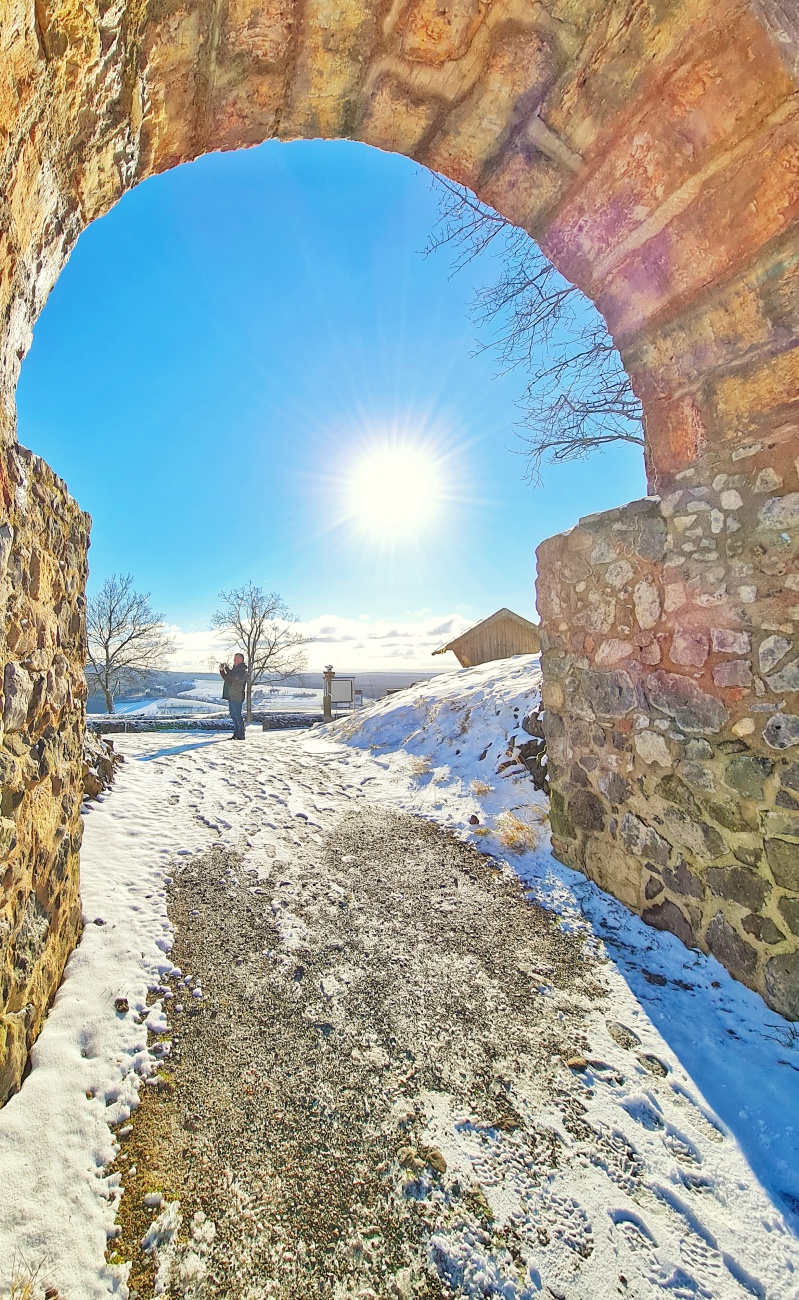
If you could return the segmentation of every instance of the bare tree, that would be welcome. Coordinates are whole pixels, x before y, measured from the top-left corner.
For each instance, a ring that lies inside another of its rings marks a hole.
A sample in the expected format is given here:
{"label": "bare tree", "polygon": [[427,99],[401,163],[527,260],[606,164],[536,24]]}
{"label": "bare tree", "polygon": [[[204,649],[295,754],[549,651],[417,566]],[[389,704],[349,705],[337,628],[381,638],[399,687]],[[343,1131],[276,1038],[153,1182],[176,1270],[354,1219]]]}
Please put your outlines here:
{"label": "bare tree", "polygon": [[492,334],[479,350],[495,349],[499,357],[501,374],[522,366],[529,378],[519,404],[524,414],[518,434],[525,448],[528,481],[539,482],[542,461],[559,462],[583,458],[610,443],[622,441],[644,446],[643,412],[602,318],[584,294],[562,277],[527,234],[481,202],[467,189],[437,175],[433,181],[439,193],[439,223],[425,250],[428,254],[447,245],[454,250],[453,274],[493,245],[500,259],[500,273],[495,283],[477,291],[471,316],[478,329],[492,328]]}
{"label": "bare tree", "polygon": [[125,687],[138,683],[145,684],[151,674],[164,667],[167,657],[174,649],[174,643],[166,632],[163,617],[152,609],[149,593],[140,593],[134,590],[132,575],[111,574],[105,581],[96,596],[89,599],[87,609],[87,683],[103,693],[108,713],[114,713],[114,697]]}
{"label": "bare tree", "polygon": [[283,598],[277,592],[268,592],[249,581],[245,586],[219,593],[220,607],[211,618],[211,628],[221,634],[228,649],[243,653],[247,667],[246,720],[252,721],[252,688],[269,677],[286,678],[302,671],[308,658],[301,648],[311,640],[295,630],[294,625],[299,621],[296,615],[290,613]]}

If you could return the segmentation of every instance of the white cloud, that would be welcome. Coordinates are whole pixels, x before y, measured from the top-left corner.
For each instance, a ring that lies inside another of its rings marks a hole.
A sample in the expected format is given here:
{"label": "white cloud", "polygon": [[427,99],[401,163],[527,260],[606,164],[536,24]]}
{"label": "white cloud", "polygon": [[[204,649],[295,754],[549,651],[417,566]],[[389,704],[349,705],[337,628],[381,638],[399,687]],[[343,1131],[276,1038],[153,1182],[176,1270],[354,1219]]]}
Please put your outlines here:
{"label": "white cloud", "polygon": [[[477,621],[475,616],[467,620],[462,614],[439,614],[412,618],[404,621],[372,619],[369,615],[351,619],[327,613],[295,626],[314,641],[307,648],[309,671],[319,671],[331,661],[338,672],[391,670],[402,664],[403,670],[435,671],[458,667],[452,653],[433,659],[433,651]],[[207,671],[216,664],[224,650],[224,642],[209,631],[186,631],[174,626],[170,631],[177,645],[169,666],[175,671]]]}

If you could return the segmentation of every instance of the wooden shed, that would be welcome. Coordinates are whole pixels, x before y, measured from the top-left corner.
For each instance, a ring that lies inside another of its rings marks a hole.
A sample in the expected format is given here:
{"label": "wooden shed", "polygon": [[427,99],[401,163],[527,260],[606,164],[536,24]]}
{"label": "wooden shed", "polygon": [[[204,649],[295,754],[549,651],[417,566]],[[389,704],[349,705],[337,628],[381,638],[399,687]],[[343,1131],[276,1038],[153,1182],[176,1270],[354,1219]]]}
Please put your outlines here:
{"label": "wooden shed", "polygon": [[487,662],[511,657],[518,654],[536,654],[540,651],[538,625],[503,607],[444,646],[433,652],[434,655],[453,651],[462,667],[471,667]]}

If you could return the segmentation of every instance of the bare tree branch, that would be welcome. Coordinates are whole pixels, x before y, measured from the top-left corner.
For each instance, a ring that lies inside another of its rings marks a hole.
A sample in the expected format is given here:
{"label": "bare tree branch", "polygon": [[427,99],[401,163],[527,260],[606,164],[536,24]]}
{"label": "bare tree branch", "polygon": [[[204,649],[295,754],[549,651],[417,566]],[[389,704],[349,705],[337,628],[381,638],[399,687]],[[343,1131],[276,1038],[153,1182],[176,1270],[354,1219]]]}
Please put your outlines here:
{"label": "bare tree branch", "polygon": [[135,592],[131,575],[112,574],[104,583],[97,595],[90,599],[87,606],[87,659],[86,674],[88,685],[102,692],[108,713],[114,712],[114,699],[122,688],[137,683],[145,684],[151,673],[164,667],[166,658],[174,649],[174,643],[166,632],[162,615],[152,610],[149,593]]}
{"label": "bare tree branch", "polygon": [[448,246],[453,252],[453,275],[493,245],[501,264],[496,282],[477,291],[471,316],[478,329],[491,331],[477,350],[493,350],[498,356],[500,374],[521,367],[529,378],[519,404],[524,414],[518,432],[527,460],[527,481],[539,482],[542,463],[580,459],[610,443],[621,441],[644,446],[643,413],[603,319],[581,292],[562,277],[526,233],[480,202],[470,191],[438,175],[433,180],[439,196],[439,220],[424,252],[428,254]]}
{"label": "bare tree branch", "polygon": [[211,618],[211,628],[220,633],[228,650],[243,653],[247,667],[246,705],[248,722],[252,720],[252,692],[255,685],[275,676],[284,679],[302,671],[307,662],[307,656],[301,648],[312,640],[293,629],[299,619],[290,612],[284,600],[277,592],[268,592],[249,581],[245,586],[219,593],[220,607]]}

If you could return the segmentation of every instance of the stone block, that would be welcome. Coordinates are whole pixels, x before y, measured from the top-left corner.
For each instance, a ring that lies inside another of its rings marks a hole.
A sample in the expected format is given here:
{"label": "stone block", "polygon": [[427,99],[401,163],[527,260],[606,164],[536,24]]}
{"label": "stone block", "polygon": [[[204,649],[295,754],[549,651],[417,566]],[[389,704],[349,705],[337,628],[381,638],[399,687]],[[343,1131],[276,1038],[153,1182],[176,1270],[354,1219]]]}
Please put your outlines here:
{"label": "stone block", "polygon": [[673,636],[669,653],[673,662],[681,665],[701,667],[707,660],[709,653],[709,642],[707,633],[704,629],[682,628],[677,628]]}
{"label": "stone block", "polygon": [[642,647],[639,654],[639,658],[642,663],[651,666],[656,666],[662,661],[662,655],[658,642],[654,641]]}
{"label": "stone block", "polygon": [[641,897],[644,871],[642,862],[599,836],[591,836],[585,845],[585,869],[590,878],[603,889],[612,894],[634,910],[638,910]]}
{"label": "stone block", "polygon": [[659,621],[662,613],[660,595],[657,585],[652,579],[647,577],[641,580],[635,587],[633,593],[633,602],[637,621],[640,628],[647,630],[655,627]]}
{"label": "stone block", "polygon": [[631,793],[631,786],[615,771],[601,773],[597,781],[598,787],[611,804],[619,805],[629,798]]}
{"label": "stone block", "polygon": [[609,564],[605,572],[606,581],[618,591],[624,587],[630,582],[634,575],[634,570],[631,564],[625,559]]}
{"label": "stone block", "polygon": [[731,800],[707,800],[705,806],[708,813],[716,822],[727,830],[735,834],[739,834],[758,830],[758,819],[756,811],[739,801]]}
{"label": "stone block", "polygon": [[764,793],[764,784],[773,771],[775,765],[771,760],[748,754],[735,755],[728,761],[725,769],[724,782],[746,799],[762,800]]}
{"label": "stone block", "polygon": [[791,897],[786,895],[781,898],[778,904],[779,910],[785,922],[792,934],[799,936],[799,897]]}
{"label": "stone block", "polygon": [[669,774],[661,779],[655,788],[655,792],[659,798],[680,808],[690,816],[696,818],[702,818],[702,809],[689,788],[684,781],[674,774]]}
{"label": "stone block", "polygon": [[[15,846],[17,841],[16,830],[16,822],[13,818],[3,815],[0,819],[0,857],[4,860]],[[19,796],[16,801],[18,804],[24,796],[23,792],[19,792]],[[12,807],[9,807],[9,811],[12,811]],[[5,791],[4,793],[4,804],[5,802]]]}
{"label": "stone block", "polygon": [[628,658],[634,654],[635,648],[631,642],[618,638],[610,638],[601,642],[595,656],[596,664],[603,667],[612,666]]}
{"label": "stone block", "polygon": [[620,841],[628,851],[640,858],[648,859],[659,865],[665,865],[670,859],[670,846],[666,840],[633,813],[627,812],[622,819],[619,835]]}
{"label": "stone block", "polygon": [[775,490],[783,485],[783,478],[771,467],[764,467],[758,474],[753,487],[755,493],[760,494]]}
{"label": "stone block", "polygon": [[744,717],[739,719],[733,724],[731,729],[734,734],[739,737],[743,737],[752,735],[756,729],[754,719],[750,717]]}
{"label": "stone block", "polygon": [[569,742],[574,749],[583,749],[591,751],[600,751],[605,745],[605,731],[595,722],[586,722],[581,720],[574,723],[569,730]]}
{"label": "stone block", "polygon": [[588,831],[597,831],[604,828],[605,820],[605,808],[601,799],[590,790],[579,790],[568,799],[568,814],[574,826],[580,829]]}
{"label": "stone block", "polygon": [[799,1020],[799,950],[772,957],[765,967],[765,980],[768,997],[771,1004],[780,1014],[792,1020]]}
{"label": "stone block", "polygon": [[714,652],[740,655],[749,653],[751,649],[751,636],[748,632],[734,629],[720,628],[714,628],[711,632],[711,644]]}
{"label": "stone block", "polygon": [[793,527],[799,520],[799,493],[790,493],[780,497],[775,497],[767,500],[758,513],[758,522],[761,527],[782,530]]}
{"label": "stone block", "polygon": [[616,603],[614,599],[595,590],[591,590],[588,594],[587,602],[580,607],[573,616],[574,624],[583,627],[588,632],[597,635],[605,635],[613,629],[616,619]]}
{"label": "stone block", "polygon": [[646,676],[646,694],[652,707],[658,711],[672,717],[682,729],[688,732],[703,732],[713,734],[721,730],[730,715],[727,708],[714,697],[705,692],[691,680],[681,675],[659,671]]}
{"label": "stone block", "polygon": [[762,836],[749,835],[747,843],[740,836],[737,843],[732,846],[732,854],[735,859],[745,865],[759,870],[764,860]]}
{"label": "stone block", "polygon": [[720,494],[720,503],[723,510],[728,511],[734,511],[740,509],[743,505],[743,500],[737,490],[733,489],[727,489]]}
{"label": "stone block", "polygon": [[623,670],[613,670],[606,672],[586,670],[582,674],[582,686],[584,693],[597,716],[609,719],[621,718],[629,714],[637,707],[638,697],[633,682],[628,673]]}
{"label": "stone block", "polygon": [[550,823],[553,836],[565,841],[571,840],[575,834],[575,829],[566,811],[565,800],[559,790],[553,789],[551,794],[550,811]]}
{"label": "stone block", "polygon": [[664,868],[663,875],[663,880],[665,884],[673,893],[694,898],[703,898],[706,891],[702,878],[691,871],[687,863],[682,858],[674,869]]}
{"label": "stone block", "polygon": [[785,936],[770,918],[755,914],[751,914],[743,918],[742,927],[746,933],[750,934],[762,943],[771,946],[783,941]]}
{"label": "stone block", "polygon": [[29,674],[21,664],[12,662],[5,665],[3,687],[4,692],[3,723],[5,730],[10,732],[24,729],[27,722],[28,710],[33,690],[33,682]]}
{"label": "stone block", "polygon": [[4,1100],[17,1091],[25,1069],[28,1052],[28,1032],[32,1017],[28,1004],[21,1011],[0,1014],[0,1097]]}
{"label": "stone block", "polygon": [[763,732],[763,738],[766,744],[775,749],[786,749],[799,743],[799,715],[777,713],[768,720]]}
{"label": "stone block", "polygon": [[669,769],[673,764],[672,756],[664,738],[660,733],[650,730],[645,730],[635,736],[634,744],[638,756],[646,763],[650,765],[654,764]]}
{"label": "stone block", "polygon": [[752,674],[749,662],[744,660],[734,660],[720,663],[714,666],[712,673],[715,684],[723,688],[748,687],[752,685]]}
{"label": "stone block", "polygon": [[662,931],[669,931],[682,941],[687,947],[692,948],[697,945],[690,922],[684,912],[671,900],[667,899],[646,909],[642,913],[642,919],[648,924]]}
{"label": "stone block", "polygon": [[707,927],[706,940],[710,950],[722,964],[738,978],[751,983],[757,967],[757,951],[741,937],[719,910]]}
{"label": "stone block", "polygon": [[563,566],[562,572],[563,576],[569,584],[575,585],[579,582],[584,581],[593,576],[592,571],[589,565],[585,560],[579,557],[571,557]]}
{"label": "stone block", "polygon": [[705,874],[705,879],[710,890],[718,897],[731,900],[752,911],[757,911],[764,905],[768,892],[768,884],[762,877],[744,867],[710,867]]}
{"label": "stone block", "polygon": [[548,712],[552,711],[556,712],[562,709],[565,704],[565,692],[561,682],[545,678],[542,687],[542,701],[545,708]]}
{"label": "stone block", "polygon": [[664,815],[664,822],[670,835],[675,841],[701,861],[713,861],[724,855],[726,846],[719,832],[705,822],[691,818],[675,807],[668,807]]}
{"label": "stone block", "polygon": [[764,833],[770,837],[799,839],[799,818],[794,811],[783,809],[767,811],[763,818]]}
{"label": "stone block", "polygon": [[673,612],[683,607],[686,603],[688,599],[685,584],[679,581],[669,583],[665,586],[664,597],[664,605],[666,612]]}
{"label": "stone block", "polygon": [[799,893],[799,845],[785,840],[775,838],[765,840],[764,844],[766,859],[777,884],[785,888],[793,890]]}
{"label": "stone block", "polygon": [[780,775],[780,784],[788,788],[799,793],[799,764],[791,764],[781,769]]}
{"label": "stone block", "polygon": [[658,511],[657,515],[653,514],[649,517],[639,517],[632,539],[631,546],[635,554],[645,561],[654,562],[662,561],[665,555],[667,539],[667,524]]}
{"label": "stone block", "polygon": [[572,763],[569,769],[568,780],[571,785],[584,789],[590,785],[584,768],[576,763]]}
{"label": "stone block", "polygon": [[782,636],[772,635],[765,638],[761,643],[758,650],[758,660],[761,673],[769,673],[791,649],[792,642]]}
{"label": "stone block", "polygon": [[716,783],[712,768],[698,762],[684,761],[678,764],[677,770],[681,780],[691,788],[704,793],[716,793]]}
{"label": "stone block", "polygon": [[770,689],[776,693],[793,692],[799,691],[799,660],[795,660],[776,673],[768,676],[767,681]]}

